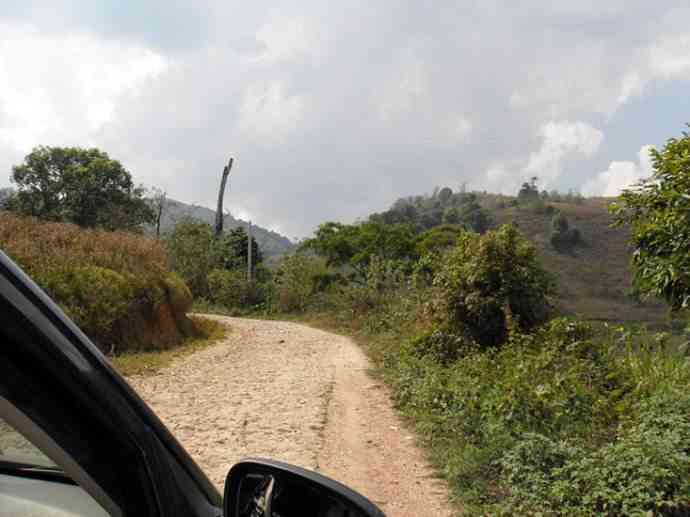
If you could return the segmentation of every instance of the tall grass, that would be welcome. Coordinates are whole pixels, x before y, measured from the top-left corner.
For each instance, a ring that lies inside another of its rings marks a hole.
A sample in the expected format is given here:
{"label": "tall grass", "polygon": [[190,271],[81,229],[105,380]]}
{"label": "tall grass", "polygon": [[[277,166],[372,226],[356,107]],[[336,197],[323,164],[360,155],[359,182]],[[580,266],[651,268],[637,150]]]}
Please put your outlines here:
{"label": "tall grass", "polygon": [[135,234],[84,229],[71,224],[45,222],[0,211],[0,248],[32,277],[98,345],[107,350],[116,342],[120,351],[130,346],[118,333],[116,322],[140,315],[139,321],[155,317],[157,306],[164,302],[169,303],[174,316],[182,316],[191,303],[191,295],[183,282],[169,270],[164,249],[158,241]]}

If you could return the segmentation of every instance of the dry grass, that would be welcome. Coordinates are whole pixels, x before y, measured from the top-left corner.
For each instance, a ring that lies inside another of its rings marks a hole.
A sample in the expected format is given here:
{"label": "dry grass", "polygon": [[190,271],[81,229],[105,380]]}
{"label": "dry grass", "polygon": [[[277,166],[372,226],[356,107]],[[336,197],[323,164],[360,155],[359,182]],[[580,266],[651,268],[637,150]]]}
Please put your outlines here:
{"label": "dry grass", "polygon": [[8,212],[0,211],[0,248],[24,269],[29,272],[40,270],[85,265],[110,269],[120,273],[130,273],[138,276],[143,275],[157,274],[168,269],[166,256],[163,247],[159,241],[136,234],[83,229],[75,225],[63,223],[50,223],[27,217],[19,217]]}
{"label": "dry grass", "polygon": [[199,332],[197,336],[188,338],[181,344],[171,349],[139,352],[127,352],[110,357],[111,363],[123,376],[146,375],[151,375],[170,365],[176,359],[185,357],[223,340],[231,329],[226,325],[218,321],[198,316],[190,316]]}
{"label": "dry grass", "polygon": [[662,303],[637,303],[626,295],[631,285],[629,234],[626,228],[610,228],[611,218],[606,210],[611,199],[601,198],[592,198],[581,204],[547,202],[566,216],[571,226],[579,229],[582,235],[583,243],[575,247],[572,254],[557,253],[548,244],[550,216],[536,213],[524,207],[507,207],[493,211],[498,224],[516,222],[522,233],[536,244],[545,268],[557,277],[559,289],[558,306],[565,313],[587,319],[627,322],[641,322],[656,325],[666,322],[667,312]]}

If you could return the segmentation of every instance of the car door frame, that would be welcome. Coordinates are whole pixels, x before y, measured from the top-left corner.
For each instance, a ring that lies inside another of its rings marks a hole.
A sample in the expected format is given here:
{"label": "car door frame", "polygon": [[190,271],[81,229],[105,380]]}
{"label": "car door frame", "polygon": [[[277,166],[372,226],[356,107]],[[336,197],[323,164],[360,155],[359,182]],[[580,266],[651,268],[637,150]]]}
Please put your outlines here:
{"label": "car door frame", "polygon": [[155,414],[118,373],[95,345],[31,279],[0,250],[0,395],[47,434],[128,515],[156,516],[189,515],[200,517],[218,517],[222,512],[222,498],[209,479]]}

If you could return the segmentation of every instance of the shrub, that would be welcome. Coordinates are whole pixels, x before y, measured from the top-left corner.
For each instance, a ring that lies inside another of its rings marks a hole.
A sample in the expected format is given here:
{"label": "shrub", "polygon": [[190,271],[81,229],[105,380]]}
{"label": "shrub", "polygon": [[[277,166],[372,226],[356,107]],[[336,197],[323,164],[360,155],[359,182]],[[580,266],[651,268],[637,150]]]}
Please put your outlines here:
{"label": "shrub", "polygon": [[213,233],[211,227],[206,223],[189,219],[184,219],[176,224],[175,229],[164,239],[172,267],[184,280],[189,287],[194,296],[207,296],[209,292],[207,278],[214,266],[214,258],[212,254]]}
{"label": "shrub", "polygon": [[230,309],[254,305],[262,301],[261,293],[258,287],[255,283],[249,283],[247,279],[247,273],[243,270],[236,270],[214,269],[209,274],[207,280],[211,301]]}
{"label": "shrub", "polygon": [[123,341],[122,336],[116,334],[115,323],[132,315],[141,313],[143,307],[152,308],[166,300],[170,302],[176,315],[183,315],[191,301],[189,292],[183,280],[169,271],[164,250],[159,241],[134,234],[83,229],[71,224],[42,222],[37,219],[16,216],[6,212],[0,212],[0,247],[32,277],[63,309],[87,335],[105,350],[117,343],[119,351],[127,349],[131,344]]}
{"label": "shrub", "polygon": [[515,227],[507,225],[481,236],[470,233],[460,234],[455,248],[444,257],[441,268],[434,280],[437,296],[433,309],[440,322],[459,333],[467,332],[481,345],[485,347],[500,345],[507,338],[509,323],[512,319],[520,329],[527,330],[545,321],[549,313],[549,296],[553,290],[553,282],[538,262],[534,247],[520,235]]}
{"label": "shrub", "polygon": [[562,252],[571,250],[579,242],[581,237],[578,228],[570,228],[567,218],[560,212],[555,212],[551,221],[551,227],[549,239],[552,246],[555,249]]}
{"label": "shrub", "polygon": [[274,303],[277,310],[283,312],[304,312],[317,293],[322,292],[340,281],[340,277],[332,272],[326,265],[324,260],[319,258],[302,254],[297,254],[284,259],[275,275],[275,286]]}
{"label": "shrub", "polygon": [[387,362],[387,378],[391,381],[397,403],[418,422],[418,426],[432,445],[433,455],[467,507],[477,514],[526,515],[686,515],[690,510],[690,398],[686,388],[690,379],[690,360],[667,348],[662,337],[621,329],[610,329],[602,336],[596,336],[588,325],[565,319],[556,319],[528,334],[513,332],[503,348],[484,351],[463,346],[463,338],[446,330],[427,333],[398,349],[397,360]]}

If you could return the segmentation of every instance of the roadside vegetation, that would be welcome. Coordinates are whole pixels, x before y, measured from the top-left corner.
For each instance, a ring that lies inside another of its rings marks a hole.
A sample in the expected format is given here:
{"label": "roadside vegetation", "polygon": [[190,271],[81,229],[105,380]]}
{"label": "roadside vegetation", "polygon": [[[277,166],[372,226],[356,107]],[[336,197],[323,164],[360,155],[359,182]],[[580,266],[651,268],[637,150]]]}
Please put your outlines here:
{"label": "roadside vegetation", "polygon": [[[606,200],[588,200],[576,195],[539,192],[535,177],[513,198],[439,189],[434,194],[397,201],[393,208],[358,224],[324,223],[301,247],[300,253],[285,259],[252,287],[260,295],[248,304],[214,295],[224,283],[234,293],[243,275],[215,276],[209,293],[216,310],[295,319],[354,336],[367,349],[392,392],[398,406],[425,443],[440,474],[447,479],[460,506],[467,515],[687,515],[690,511],[690,380],[688,309],[688,227],[688,135],[655,154],[655,176],[642,186],[625,193],[608,216]],[[601,271],[591,262],[601,250],[612,250]],[[586,214],[598,214],[603,235],[596,234]]]}
{"label": "roadside vegetation", "polygon": [[[326,222],[291,255],[270,266],[263,263],[262,249],[253,242],[250,272],[247,234],[239,228],[216,237],[209,223],[184,217],[158,239],[142,236],[150,215],[113,228],[101,224],[101,214],[75,212],[76,201],[55,208],[50,196],[35,196],[31,186],[10,195],[0,216],[0,246],[35,278],[102,347],[115,352],[115,365],[127,374],[151,372],[220,338],[223,329],[201,318],[180,333],[191,336],[199,328],[203,336],[172,350],[151,352],[153,338],[141,327],[149,351],[119,355],[131,313],[157,314],[156,307],[167,306],[184,321],[193,297],[196,311],[299,320],[351,335],[364,345],[392,391],[396,403],[426,445],[439,473],[447,479],[460,506],[467,515],[689,515],[690,509],[690,364],[689,360],[690,250],[690,136],[684,135],[654,154],[654,178],[623,194],[608,213],[609,200],[584,198],[576,194],[540,191],[537,177],[525,182],[514,197],[440,188],[430,194],[399,199],[390,209],[353,224]],[[15,171],[17,185],[43,170],[31,161],[56,154],[41,148]],[[61,202],[71,197],[75,178],[92,178],[80,161],[66,177],[68,189],[53,198]],[[125,182],[136,200],[141,195]],[[122,171],[110,163],[106,170]]]}

